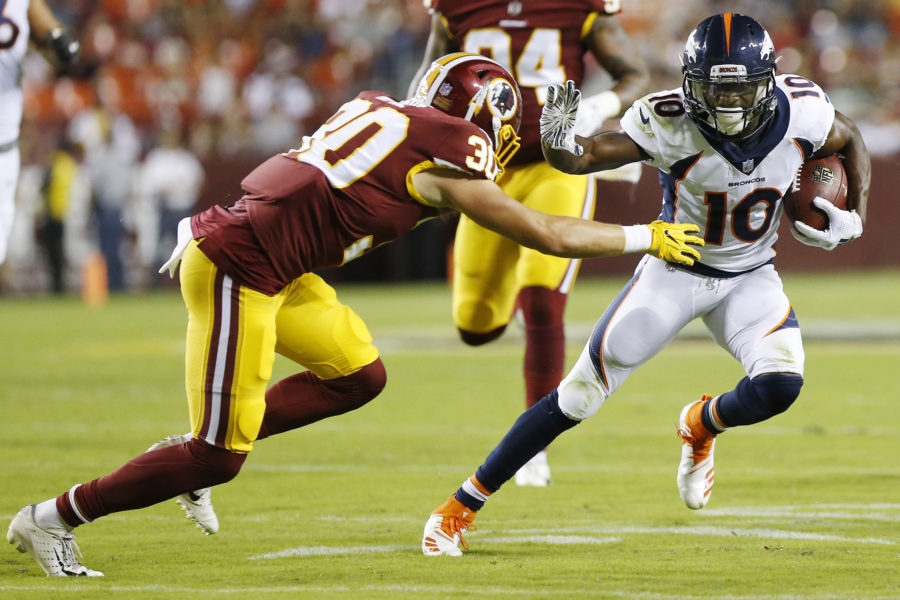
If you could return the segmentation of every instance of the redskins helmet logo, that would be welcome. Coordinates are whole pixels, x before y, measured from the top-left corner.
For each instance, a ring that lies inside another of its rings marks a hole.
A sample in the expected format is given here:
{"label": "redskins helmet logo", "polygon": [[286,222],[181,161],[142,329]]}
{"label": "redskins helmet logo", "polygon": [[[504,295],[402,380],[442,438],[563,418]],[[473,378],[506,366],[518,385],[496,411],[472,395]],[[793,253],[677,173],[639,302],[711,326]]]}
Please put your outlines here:
{"label": "redskins helmet logo", "polygon": [[505,121],[511,118],[516,114],[518,107],[518,98],[515,90],[509,82],[501,78],[494,78],[489,84],[487,101],[487,105],[492,115],[498,117],[501,121]]}

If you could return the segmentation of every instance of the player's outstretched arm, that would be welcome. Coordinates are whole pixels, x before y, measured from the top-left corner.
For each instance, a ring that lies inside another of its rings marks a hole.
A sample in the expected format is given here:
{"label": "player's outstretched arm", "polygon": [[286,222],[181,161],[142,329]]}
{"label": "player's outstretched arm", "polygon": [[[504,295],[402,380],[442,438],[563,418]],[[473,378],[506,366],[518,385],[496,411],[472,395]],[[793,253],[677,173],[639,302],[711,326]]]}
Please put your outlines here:
{"label": "player's outstretched arm", "polygon": [[650,158],[630,137],[621,131],[602,132],[586,138],[574,134],[575,123],[580,104],[581,94],[570,80],[564,85],[552,85],[548,87],[547,100],[543,108],[540,123],[542,151],[549,164],[561,171],[574,174],[582,174],[611,169]]}
{"label": "player's outstretched arm", "polygon": [[650,253],[668,261],[691,264],[700,257],[697,248],[703,245],[703,240],[693,233],[699,231],[696,225],[663,223],[658,221],[651,224],[626,227],[571,217],[552,215],[530,209],[509,197],[492,181],[471,178],[467,175],[446,170],[435,170],[417,173],[412,180],[415,188],[429,204],[453,209],[467,215],[479,224],[523,245],[547,254],[575,258],[614,256],[634,252]]}
{"label": "player's outstretched arm", "polygon": [[870,156],[860,133],[854,122],[843,114],[836,111],[834,124],[824,145],[816,152],[815,157],[822,157],[836,154],[840,155],[847,175],[848,191],[847,210],[855,210],[860,217],[863,226],[865,225],[867,213],[867,203],[869,194],[871,178],[871,163]]}

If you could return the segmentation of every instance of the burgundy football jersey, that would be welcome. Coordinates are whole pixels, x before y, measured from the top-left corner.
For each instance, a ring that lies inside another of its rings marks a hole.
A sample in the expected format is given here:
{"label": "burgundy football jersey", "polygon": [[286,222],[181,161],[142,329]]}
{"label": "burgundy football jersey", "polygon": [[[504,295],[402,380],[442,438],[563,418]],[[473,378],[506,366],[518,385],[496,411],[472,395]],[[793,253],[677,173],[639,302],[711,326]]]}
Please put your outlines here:
{"label": "burgundy football jersey", "polygon": [[454,0],[426,0],[426,5],[444,17],[450,33],[462,51],[482,54],[491,58],[510,70],[516,79],[523,96],[523,119],[519,132],[522,146],[509,165],[521,165],[543,160],[540,144],[539,120],[548,85],[564,83],[571,78],[580,89],[584,74],[583,56],[588,50],[583,41],[595,14],[614,14],[619,12],[619,0],[472,0],[465,2]]}
{"label": "burgundy football jersey", "polygon": [[193,236],[202,240],[199,247],[221,270],[239,283],[267,294],[274,294],[303,273],[342,264],[409,231],[421,221],[438,215],[442,211],[419,202],[413,195],[411,180],[415,172],[432,167],[453,168],[477,178],[495,179],[497,168],[490,138],[474,124],[432,108],[395,100],[379,92],[363,92],[345,105],[313,134],[304,138],[301,148],[271,157],[242,180],[243,197],[231,207],[215,206],[192,217]]}

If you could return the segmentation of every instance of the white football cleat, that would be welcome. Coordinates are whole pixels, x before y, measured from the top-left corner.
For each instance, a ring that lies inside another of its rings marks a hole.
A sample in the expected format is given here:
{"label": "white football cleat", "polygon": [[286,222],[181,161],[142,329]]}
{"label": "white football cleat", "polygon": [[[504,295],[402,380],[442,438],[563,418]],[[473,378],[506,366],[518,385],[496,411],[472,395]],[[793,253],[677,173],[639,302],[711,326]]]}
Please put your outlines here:
{"label": "white football cleat", "polygon": [[515,484],[519,486],[525,486],[546,487],[552,483],[546,450],[543,450],[539,452],[517,471],[515,475]]}
{"label": "white football cleat", "polygon": [[[180,495],[175,499],[189,518],[207,535],[215,534],[219,529],[219,522],[211,502],[211,488],[204,488]],[[160,448],[188,443],[192,438],[192,433],[186,434],[169,436],[155,443],[149,448],[148,452],[156,450]]]}
{"label": "white football cleat", "polygon": [[708,502],[714,482],[714,450],[716,434],[708,430],[702,423],[702,409],[713,397],[703,395],[702,399],[689,404],[682,409],[679,419],[679,427],[677,432],[682,441],[682,452],[676,480],[680,496],[688,508],[696,510],[704,507]]}
{"label": "white football cleat", "polygon": [[468,529],[476,529],[472,523],[477,512],[472,511],[456,500],[455,496],[451,496],[449,500],[439,507],[431,514],[424,527],[422,546],[423,554],[427,556],[462,556],[462,551],[459,546],[461,545],[463,549],[468,549],[468,545],[463,536]]}
{"label": "white football cleat", "polygon": [[7,534],[7,541],[20,552],[30,554],[42,568],[48,576],[75,576],[102,577],[104,573],[87,568],[79,562],[76,552],[81,556],[81,552],[74,540],[74,534],[61,529],[57,531],[45,530],[36,524],[34,518],[35,505],[31,504],[21,509],[11,522]]}

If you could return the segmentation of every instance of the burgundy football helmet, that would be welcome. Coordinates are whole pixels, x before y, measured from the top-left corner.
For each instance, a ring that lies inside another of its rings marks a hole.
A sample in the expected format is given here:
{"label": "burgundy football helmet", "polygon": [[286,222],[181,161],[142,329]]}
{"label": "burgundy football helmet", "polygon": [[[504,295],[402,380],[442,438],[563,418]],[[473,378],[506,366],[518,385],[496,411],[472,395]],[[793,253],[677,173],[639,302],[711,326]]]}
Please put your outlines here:
{"label": "burgundy football helmet", "polygon": [[522,118],[522,101],[519,89],[514,79],[506,69],[496,62],[481,55],[461,52],[447,55],[434,61],[421,80],[414,98],[445,113],[471,121],[487,133],[493,141],[498,164],[503,168],[519,147],[518,129]]}

